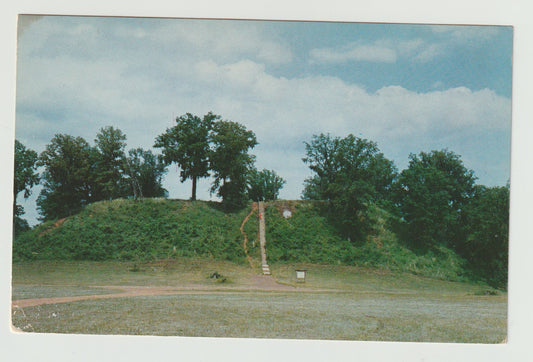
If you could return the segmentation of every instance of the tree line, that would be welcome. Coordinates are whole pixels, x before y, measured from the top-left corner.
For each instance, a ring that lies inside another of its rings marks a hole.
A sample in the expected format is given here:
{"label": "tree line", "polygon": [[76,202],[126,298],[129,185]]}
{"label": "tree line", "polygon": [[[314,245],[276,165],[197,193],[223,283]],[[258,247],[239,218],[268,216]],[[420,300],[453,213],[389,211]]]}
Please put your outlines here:
{"label": "tree line", "polygon": [[409,166],[399,173],[393,162],[385,158],[374,142],[349,135],[343,138],[321,134],[314,136],[310,142],[305,143],[306,155],[303,160],[315,174],[305,181],[303,197],[307,199],[325,200],[330,221],[338,227],[345,237],[355,243],[364,241],[371,226],[368,221],[370,205],[377,205],[391,213],[390,227],[406,245],[417,252],[437,251],[441,248],[451,249],[466,259],[473,270],[494,285],[503,286],[507,283],[509,209],[509,185],[502,187],[488,187],[475,184],[476,178],[473,171],[466,168],[458,155],[446,149],[409,155]]}
{"label": "tree line", "polygon": [[[302,198],[323,201],[328,219],[346,239],[355,244],[364,242],[371,232],[369,208],[376,205],[390,213],[389,226],[404,244],[419,252],[444,248],[453,250],[467,260],[474,269],[496,284],[504,285],[507,277],[509,202],[509,185],[502,187],[488,187],[476,184],[474,172],[465,167],[459,155],[446,149],[409,155],[409,167],[399,172],[393,162],[384,157],[375,142],[350,135],[342,138],[320,133],[305,143],[304,162],[314,174],[304,182]],[[111,127],[102,128],[91,145],[82,138],[61,134],[56,134],[40,155],[15,141],[14,223],[15,231],[27,229],[23,208],[15,203],[17,195],[29,196],[34,185],[40,183],[43,187],[36,203],[43,220],[52,220],[72,215],[91,202],[127,197],[138,198],[167,196],[167,191],[162,186],[162,179],[169,165],[174,163],[180,168],[179,181],[192,180],[191,200],[196,200],[198,180],[212,177],[210,192],[220,197],[225,211],[235,211],[245,206],[249,200],[275,200],[286,181],[272,170],[257,170],[254,165],[256,157],[249,152],[259,143],[254,133],[241,124],[210,113],[201,117],[188,113],[176,118],[176,124],[155,138],[154,147],[161,150],[161,155],[139,148],[126,151],[126,137],[121,130]],[[38,167],[45,170],[38,175]]]}
{"label": "tree line", "polygon": [[[188,113],[177,118],[175,125],[156,137],[153,147],[161,149],[161,155],[139,148],[131,149],[126,153],[126,135],[119,129],[110,126],[100,129],[94,140],[94,145],[90,145],[85,139],[65,134],[56,134],[40,155],[15,140],[14,203],[14,232],[29,228],[27,222],[21,217],[24,213],[22,206],[16,203],[17,195],[24,191],[23,197],[29,197],[32,187],[40,183],[43,187],[37,199],[37,208],[43,221],[58,219],[77,213],[83,206],[93,202],[128,197],[136,199],[147,197],[165,197],[169,194],[162,186],[162,180],[170,164],[175,163],[180,167],[180,181],[192,180],[191,200],[196,200],[197,184],[199,179],[211,176],[213,180],[210,192],[221,197],[224,210],[233,211],[243,207],[249,199],[256,201],[276,199],[285,181],[272,170],[257,170],[254,165],[255,157],[248,152],[258,144],[255,134],[240,123],[224,120],[220,116],[209,113],[201,117]],[[42,173],[38,174],[38,168],[43,168]]]}

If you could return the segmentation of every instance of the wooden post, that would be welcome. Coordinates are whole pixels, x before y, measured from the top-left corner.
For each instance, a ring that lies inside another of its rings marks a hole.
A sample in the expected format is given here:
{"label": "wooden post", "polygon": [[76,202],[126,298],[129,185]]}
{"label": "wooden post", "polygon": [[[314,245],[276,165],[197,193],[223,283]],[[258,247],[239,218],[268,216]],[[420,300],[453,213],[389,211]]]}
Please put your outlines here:
{"label": "wooden post", "polygon": [[260,246],[261,254],[262,270],[264,275],[271,275],[269,267],[267,263],[266,255],[266,251],[265,244],[266,246],[265,229],[265,219],[264,206],[264,202],[258,202],[259,225],[259,230]]}

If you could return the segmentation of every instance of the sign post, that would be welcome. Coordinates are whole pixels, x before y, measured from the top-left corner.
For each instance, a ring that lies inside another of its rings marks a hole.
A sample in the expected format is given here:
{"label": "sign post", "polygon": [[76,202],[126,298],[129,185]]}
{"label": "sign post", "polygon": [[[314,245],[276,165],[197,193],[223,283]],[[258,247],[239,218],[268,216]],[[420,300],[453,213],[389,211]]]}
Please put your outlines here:
{"label": "sign post", "polygon": [[297,282],[305,282],[306,274],[306,270],[300,269],[298,270],[296,270],[296,278]]}

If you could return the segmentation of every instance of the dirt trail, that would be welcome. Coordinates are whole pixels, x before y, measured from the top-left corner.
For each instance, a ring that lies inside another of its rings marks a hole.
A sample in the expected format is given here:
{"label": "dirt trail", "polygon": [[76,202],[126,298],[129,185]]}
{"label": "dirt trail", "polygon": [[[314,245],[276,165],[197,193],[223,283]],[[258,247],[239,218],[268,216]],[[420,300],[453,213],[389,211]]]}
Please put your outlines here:
{"label": "dirt trail", "polygon": [[244,231],[245,224],[257,209],[257,203],[253,203],[252,205],[252,209],[248,215],[245,218],[241,224],[240,229],[241,234],[244,236],[243,246],[246,257],[249,263],[251,268],[254,269],[254,266],[253,261],[251,257],[248,252],[248,248],[247,246],[248,242],[248,238],[246,233]]}

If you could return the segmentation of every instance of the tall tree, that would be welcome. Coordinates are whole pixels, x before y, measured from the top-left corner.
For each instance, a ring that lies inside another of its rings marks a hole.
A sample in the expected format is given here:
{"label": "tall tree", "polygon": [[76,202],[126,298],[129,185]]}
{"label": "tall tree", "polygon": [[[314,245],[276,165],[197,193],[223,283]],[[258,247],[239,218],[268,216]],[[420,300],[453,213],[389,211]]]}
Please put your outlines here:
{"label": "tall tree", "polygon": [[247,192],[250,199],[254,201],[260,201],[277,200],[280,190],[286,182],[284,179],[277,175],[275,171],[264,169],[260,171],[252,167],[247,176]]}
{"label": "tall tree", "polygon": [[44,166],[45,170],[42,175],[43,187],[37,201],[39,211],[45,220],[49,220],[71,215],[81,209],[81,207],[92,201],[92,190],[94,190],[94,169],[97,153],[83,138],[62,134],[56,134],[39,157],[39,165]]}
{"label": "tall tree", "polygon": [[305,180],[304,185],[303,197],[306,199],[325,200],[331,200],[334,196],[332,186],[335,182],[336,178],[342,167],[339,156],[341,139],[337,137],[332,137],[328,134],[322,134],[318,135],[314,135],[310,143],[305,142],[306,156],[303,160],[315,174],[314,176]]}
{"label": "tall tree", "polygon": [[114,199],[123,196],[123,171],[122,167],[125,159],[126,135],[120,129],[116,129],[111,126],[100,128],[100,132],[96,135],[95,142],[98,157],[95,166],[95,179],[98,190],[94,191],[95,195],[93,195],[95,199],[104,200]]}
{"label": "tall tree", "polygon": [[393,163],[380,153],[376,143],[350,135],[342,138],[322,134],[314,136],[310,143],[305,143],[307,156],[302,159],[316,175],[306,180],[303,194],[304,198],[328,201],[331,221],[336,224],[347,237],[354,240],[361,239],[366,230],[364,221],[369,203],[389,199],[391,191],[392,183],[396,176],[396,169]]}
{"label": "tall tree", "polygon": [[454,248],[461,229],[460,224],[461,213],[474,191],[475,177],[473,171],[466,169],[461,160],[459,155],[447,150],[427,152],[422,152],[418,155],[411,154],[408,168],[401,172],[397,186],[397,202],[401,217],[405,221],[406,231],[406,239],[414,246],[418,248],[426,248],[436,245],[441,245]]}
{"label": "tall tree", "polygon": [[188,113],[176,119],[176,125],[157,137],[154,147],[162,148],[163,158],[167,165],[175,162],[181,168],[180,175],[180,181],[183,182],[188,179],[192,179],[192,189],[191,200],[196,200],[197,184],[198,178],[208,177],[209,164],[208,160],[209,152],[209,143],[208,136],[214,121],[220,118],[210,112],[201,118],[192,114]]}
{"label": "tall tree", "polygon": [[223,204],[226,210],[234,210],[244,206],[246,199],[246,176],[255,161],[255,157],[247,152],[258,144],[254,133],[237,122],[221,120],[213,123],[209,139],[212,146],[209,156],[210,168],[213,172],[214,181],[211,190],[223,199]]}
{"label": "tall tree", "polygon": [[463,244],[457,246],[457,251],[467,259],[474,272],[495,287],[507,287],[508,263],[509,213],[510,199],[509,186],[501,187],[494,187],[476,186],[471,200],[464,208],[462,220],[465,231],[465,239]]}
{"label": "tall tree", "polygon": [[20,217],[24,214],[24,210],[22,206],[17,204],[17,196],[24,190],[23,198],[28,198],[31,194],[31,190],[34,185],[38,184],[39,180],[39,176],[37,172],[37,168],[38,154],[34,151],[25,147],[22,143],[15,139],[14,180],[13,197],[14,227],[14,233],[18,232],[28,228],[28,222]]}
{"label": "tall tree", "polygon": [[129,150],[129,154],[125,161],[124,170],[128,181],[131,186],[131,190],[135,199],[146,197],[162,197],[167,195],[167,191],[162,186],[162,178],[166,171],[166,166],[162,158],[153,154],[150,150],[146,151],[141,148]]}

